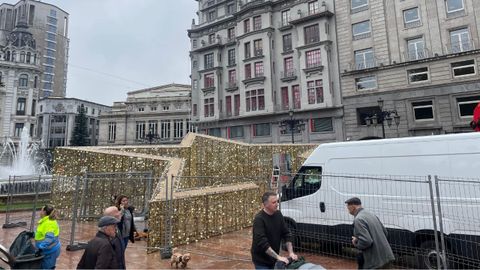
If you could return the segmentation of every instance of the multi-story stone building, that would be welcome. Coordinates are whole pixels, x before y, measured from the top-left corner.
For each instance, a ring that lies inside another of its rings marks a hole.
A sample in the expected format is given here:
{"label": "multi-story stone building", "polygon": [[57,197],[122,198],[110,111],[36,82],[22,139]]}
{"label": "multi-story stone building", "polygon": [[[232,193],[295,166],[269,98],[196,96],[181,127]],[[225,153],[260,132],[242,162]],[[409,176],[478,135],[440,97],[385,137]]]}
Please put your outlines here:
{"label": "multi-story stone building", "polygon": [[[197,0],[199,5],[198,13],[199,19],[198,24],[193,23],[188,33],[191,40],[192,120],[200,132],[247,142],[262,143],[278,143],[291,141],[291,130],[286,120],[302,120],[304,125],[298,125],[293,139],[297,142],[318,142],[343,140],[342,111],[337,53],[335,17],[335,4],[333,0],[256,0],[250,1],[228,0]],[[291,110],[293,119],[288,115]]]}
{"label": "multi-story stone building", "polygon": [[115,102],[110,112],[103,113],[100,117],[100,136],[99,145],[123,145],[144,144],[153,143],[158,144],[179,143],[183,137],[190,129],[190,116],[191,86],[180,84],[170,84],[131,92],[127,93],[127,100],[124,102]]}
{"label": "multi-story stone building", "polygon": [[[5,46],[11,33],[20,21],[26,22],[36,42],[36,46],[40,53],[37,57],[41,64],[41,68],[42,74],[39,82],[41,91],[40,96],[45,97],[51,96],[65,97],[66,93],[67,69],[69,44],[68,31],[68,22],[69,14],[58,7],[38,0],[20,0],[14,5],[6,3],[0,4],[0,47]],[[16,58],[22,57],[21,52],[17,52]]]}
{"label": "multi-story stone building", "polygon": [[[480,8],[476,0],[408,0],[394,1],[372,0],[338,0],[336,4],[337,31],[343,102],[344,108],[346,138],[353,140],[371,136],[382,137],[382,125],[367,126],[365,119],[376,114],[377,119],[388,118],[379,113],[378,99],[383,99],[383,111],[397,111],[398,128],[394,123],[391,128],[384,122],[386,137],[427,135],[471,131],[469,125],[475,105],[480,101],[480,80],[478,68],[480,59],[479,43]],[[393,112],[390,117],[395,116]]]}
{"label": "multi-story stone building", "polygon": [[88,139],[87,137],[88,144],[93,146],[98,145],[99,137],[99,116],[110,111],[112,107],[74,98],[70,98],[48,97],[40,100],[38,104],[37,116],[38,122],[38,136],[41,141],[41,148],[53,148],[59,146],[69,146],[72,138],[75,126],[75,119],[80,113],[82,106],[87,117]]}
{"label": "multi-story stone building", "polygon": [[35,131],[36,117],[35,119],[36,106],[39,96],[40,87],[39,78],[41,74],[41,70],[39,58],[40,53],[36,46],[36,41],[31,34],[25,21],[20,20],[14,29],[9,34],[6,43],[0,47],[0,144],[5,140],[10,139],[15,143],[19,141],[23,129],[28,128],[31,137],[36,135]]}

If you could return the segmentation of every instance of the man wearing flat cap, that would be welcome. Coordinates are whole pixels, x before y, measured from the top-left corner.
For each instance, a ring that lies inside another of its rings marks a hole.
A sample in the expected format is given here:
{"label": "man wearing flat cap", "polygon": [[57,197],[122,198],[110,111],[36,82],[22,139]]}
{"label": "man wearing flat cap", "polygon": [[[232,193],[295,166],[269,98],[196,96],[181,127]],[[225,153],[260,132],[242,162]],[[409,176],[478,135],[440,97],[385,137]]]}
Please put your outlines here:
{"label": "man wearing flat cap", "polygon": [[390,267],[395,258],[387,239],[387,231],[377,216],[365,210],[362,206],[361,199],[354,197],[345,201],[349,213],[354,216],[354,229],[352,239],[352,244],[361,252],[357,258],[359,269],[385,269]]}
{"label": "man wearing flat cap", "polygon": [[98,222],[98,231],[94,239],[89,242],[81,259],[77,266],[77,269],[117,269],[118,265],[112,241],[115,237],[116,233],[116,227],[119,220],[114,217],[108,216],[102,216]]}

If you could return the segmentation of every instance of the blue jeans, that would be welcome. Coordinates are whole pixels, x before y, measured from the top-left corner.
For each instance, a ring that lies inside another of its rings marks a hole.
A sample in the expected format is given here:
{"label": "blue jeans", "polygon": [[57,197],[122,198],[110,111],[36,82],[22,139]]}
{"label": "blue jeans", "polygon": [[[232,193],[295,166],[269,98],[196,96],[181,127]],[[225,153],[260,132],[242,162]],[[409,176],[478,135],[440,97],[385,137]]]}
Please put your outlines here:
{"label": "blue jeans", "polygon": [[127,246],[128,245],[129,239],[129,238],[130,237],[126,237],[122,239],[123,241],[123,245],[125,251]]}
{"label": "blue jeans", "polygon": [[273,269],[273,267],[271,266],[262,265],[254,263],[255,269]]}

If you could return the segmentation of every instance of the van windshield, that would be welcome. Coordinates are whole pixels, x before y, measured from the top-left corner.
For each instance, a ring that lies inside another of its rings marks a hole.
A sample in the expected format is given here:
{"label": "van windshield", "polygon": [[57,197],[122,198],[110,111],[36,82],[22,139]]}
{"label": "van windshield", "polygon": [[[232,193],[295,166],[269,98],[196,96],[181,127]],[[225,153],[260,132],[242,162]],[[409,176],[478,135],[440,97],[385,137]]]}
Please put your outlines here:
{"label": "van windshield", "polygon": [[312,194],[316,192],[320,188],[321,184],[321,179],[322,167],[302,167],[293,179],[290,185],[286,189],[284,193],[285,199],[289,200],[292,199]]}

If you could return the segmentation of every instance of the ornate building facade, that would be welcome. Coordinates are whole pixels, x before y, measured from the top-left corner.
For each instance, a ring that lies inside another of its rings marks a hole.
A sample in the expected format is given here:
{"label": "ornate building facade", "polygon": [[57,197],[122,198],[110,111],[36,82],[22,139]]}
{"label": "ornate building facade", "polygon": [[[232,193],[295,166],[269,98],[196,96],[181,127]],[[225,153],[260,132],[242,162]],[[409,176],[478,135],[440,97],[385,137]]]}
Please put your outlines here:
{"label": "ornate building facade", "polygon": [[164,144],[179,143],[187,132],[191,130],[190,119],[191,86],[180,84],[171,84],[144,89],[127,93],[127,100],[123,102],[115,102],[110,112],[103,113],[100,117],[100,134],[99,145],[122,145],[145,144]]}
{"label": "ornate building facade", "polygon": [[343,140],[343,111],[341,101],[336,38],[335,4],[333,0],[320,1],[304,0],[256,0],[252,1],[224,0],[198,0],[198,25],[194,21],[188,33],[191,41],[192,123],[203,133],[252,143],[313,142],[322,142]]}

